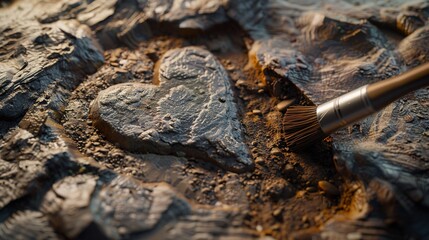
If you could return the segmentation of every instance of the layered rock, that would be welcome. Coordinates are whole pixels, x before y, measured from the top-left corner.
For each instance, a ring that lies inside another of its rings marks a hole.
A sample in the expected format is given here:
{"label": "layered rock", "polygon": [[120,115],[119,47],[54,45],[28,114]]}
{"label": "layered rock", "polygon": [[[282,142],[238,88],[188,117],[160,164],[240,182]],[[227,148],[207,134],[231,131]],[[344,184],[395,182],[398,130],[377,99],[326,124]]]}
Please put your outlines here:
{"label": "layered rock", "polygon": [[53,85],[62,86],[70,91],[78,85],[84,78],[88,74],[94,73],[103,62],[103,57],[97,44],[93,41],[89,29],[74,20],[60,21],[49,24],[41,24],[27,16],[22,16],[20,21],[11,21],[5,18],[9,14],[2,14],[3,27],[1,31],[0,62],[0,134],[4,134],[10,126],[16,125],[18,121],[45,91]]}

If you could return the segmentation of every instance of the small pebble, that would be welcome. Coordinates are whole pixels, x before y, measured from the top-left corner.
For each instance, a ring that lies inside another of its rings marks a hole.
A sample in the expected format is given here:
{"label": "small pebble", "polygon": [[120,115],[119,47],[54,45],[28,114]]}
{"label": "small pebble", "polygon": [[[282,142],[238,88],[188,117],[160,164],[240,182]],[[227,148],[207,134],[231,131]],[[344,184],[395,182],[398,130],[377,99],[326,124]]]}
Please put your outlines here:
{"label": "small pebble", "polygon": [[256,114],[261,114],[262,113],[261,110],[255,109],[251,111],[253,112],[251,113]]}
{"label": "small pebble", "polygon": [[90,141],[94,141],[94,142],[98,140],[100,138],[96,135],[94,135],[89,138]]}
{"label": "small pebble", "polygon": [[235,70],[235,66],[231,64],[228,65],[224,68],[229,71]]}
{"label": "small pebble", "polygon": [[282,208],[278,208],[273,211],[273,215],[274,217],[278,217],[281,216],[282,212]]}
{"label": "small pebble", "polygon": [[280,149],[276,147],[275,147],[271,149],[270,154],[273,155],[280,155],[282,153]]}
{"label": "small pebble", "polygon": [[282,112],[286,111],[286,110],[290,105],[294,103],[295,99],[288,99],[290,100],[286,100],[282,101],[276,105],[277,110]]}
{"label": "small pebble", "polygon": [[323,180],[318,182],[318,187],[326,193],[327,195],[332,196],[336,196],[340,195],[340,193],[337,187],[332,184],[328,182]]}
{"label": "small pebble", "polygon": [[275,231],[276,231],[280,229],[280,225],[279,224],[275,224],[270,228]]}
{"label": "small pebble", "polygon": [[412,122],[414,119],[415,118],[411,115],[409,114],[404,116],[404,121],[408,123]]}
{"label": "small pebble", "polygon": [[238,87],[246,85],[246,81],[242,80],[238,80],[235,84],[236,87]]}
{"label": "small pebble", "polygon": [[108,149],[100,147],[98,147],[94,149],[95,152],[99,152],[105,154],[106,154],[110,151]]}
{"label": "small pebble", "polygon": [[128,73],[128,71],[124,69],[120,68],[116,68],[115,66],[114,71],[117,73]]}
{"label": "small pebble", "polygon": [[284,169],[284,173],[285,175],[289,175],[293,173],[294,172],[294,168],[293,165],[288,163],[288,165],[287,163]]}
{"label": "small pebble", "polygon": [[309,220],[308,216],[306,215],[305,214],[302,218],[302,222],[308,222]]}
{"label": "small pebble", "polygon": [[126,234],[127,232],[127,231],[126,227],[122,227],[124,226],[118,228],[118,232],[121,234]]}
{"label": "small pebble", "polygon": [[296,192],[296,196],[297,198],[301,198],[305,196],[306,192],[307,191],[301,190]]}
{"label": "small pebble", "polygon": [[278,178],[268,183],[264,186],[264,189],[265,193],[271,196],[275,199],[279,199],[281,198],[283,199],[292,197],[295,195],[295,191],[293,185],[289,183],[289,182],[282,178]]}
{"label": "small pebble", "polygon": [[258,157],[255,159],[255,163],[260,165],[264,164],[264,159],[262,157]]}
{"label": "small pebble", "polygon": [[126,65],[128,61],[125,59],[121,59],[119,62],[120,65]]}
{"label": "small pebble", "polygon": [[119,150],[113,149],[115,150],[113,150],[109,152],[111,157],[116,158],[122,157],[123,155],[123,153]]}
{"label": "small pebble", "polygon": [[307,187],[305,190],[308,192],[315,192],[318,190],[314,187],[310,186],[311,187]]}
{"label": "small pebble", "polygon": [[128,57],[129,60],[137,61],[138,60],[137,56],[133,53],[130,53]]}
{"label": "small pebble", "polygon": [[201,190],[202,193],[208,193],[212,191],[208,188],[206,187],[202,189]]}
{"label": "small pebble", "polygon": [[95,152],[94,155],[94,156],[99,158],[103,158],[106,156],[104,154],[99,152]]}
{"label": "small pebble", "polygon": [[247,95],[245,96],[241,96],[239,97],[246,101],[248,101],[252,99],[252,97]]}

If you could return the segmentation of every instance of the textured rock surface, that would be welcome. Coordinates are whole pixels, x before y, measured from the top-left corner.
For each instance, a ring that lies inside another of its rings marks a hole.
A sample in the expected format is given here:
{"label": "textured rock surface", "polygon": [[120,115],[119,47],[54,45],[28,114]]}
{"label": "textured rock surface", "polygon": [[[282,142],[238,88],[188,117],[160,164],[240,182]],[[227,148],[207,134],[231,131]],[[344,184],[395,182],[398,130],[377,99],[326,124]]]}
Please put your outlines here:
{"label": "textured rock surface", "polygon": [[[112,238],[119,238],[120,235],[129,235],[135,232],[143,232],[153,230],[160,226],[164,225],[166,222],[175,221],[178,217],[189,214],[191,206],[185,200],[180,198],[168,185],[161,184],[145,186],[127,179],[119,177],[114,179],[106,186],[102,188],[91,204],[91,208],[94,212],[95,219],[103,229],[105,233]],[[113,211],[115,213],[111,219],[110,216]]]}
{"label": "textured rock surface", "polygon": [[48,218],[39,212],[35,211],[26,210],[21,212],[16,213],[8,219],[0,224],[0,239],[4,240],[11,239],[60,239],[57,235],[54,230],[50,225]]}
{"label": "textured rock surface", "polygon": [[93,29],[103,46],[107,48],[117,47],[119,42],[133,48],[138,47],[139,42],[146,40],[154,35],[165,34],[193,35],[230,23],[232,19],[251,34],[255,38],[267,37],[263,27],[263,7],[264,1],[258,0],[249,0],[244,2],[239,0],[211,0],[207,1],[197,0],[172,0],[160,1],[156,0],[142,1],[119,1],[115,0],[103,1],[87,1],[77,0],[72,2],[52,1],[46,3],[46,7],[38,18],[41,23],[50,23],[65,19],[75,19]]}
{"label": "textured rock surface", "polygon": [[203,160],[208,159],[227,169],[239,172],[251,168],[252,162],[246,146],[243,141],[243,129],[240,122],[237,107],[234,101],[228,76],[218,61],[207,51],[199,48],[189,47],[168,51],[160,61],[158,79],[154,79],[159,85],[149,85],[134,83],[116,85],[101,92],[92,105],[90,115],[95,125],[102,132],[111,140],[117,142],[125,148],[134,151],[167,154],[184,154],[189,157],[195,157]]}
{"label": "textured rock surface", "polygon": [[[279,87],[284,93],[291,82],[296,86],[315,104],[319,104],[366,84],[396,75],[414,66],[427,62],[427,28],[425,15],[427,3],[417,2],[413,4],[404,4],[397,10],[389,12],[386,7],[374,11],[351,13],[347,11],[342,13],[350,16],[330,17],[331,13],[309,12],[303,13],[296,24],[301,33],[296,34],[297,41],[293,43],[281,42],[275,39],[283,38],[281,34],[275,38],[256,42],[249,54],[256,64],[265,71],[267,84],[274,94]],[[427,184],[428,179],[427,166],[429,157],[428,120],[427,107],[429,96],[429,89],[422,89],[392,104],[377,114],[334,134],[333,143],[337,168],[342,174],[355,176],[364,194],[355,188],[353,195],[355,205],[348,214],[334,218],[319,230],[303,232],[295,236],[299,239],[313,235],[329,239],[346,238],[354,234],[362,238],[372,235],[382,238],[394,238],[394,224],[398,224],[405,233],[420,238],[427,236],[428,197]],[[373,21],[377,25],[391,25],[400,34],[409,35],[400,41],[393,37],[382,32],[369,21]],[[378,10],[390,13],[380,17]],[[392,223],[387,225],[383,219],[389,219]],[[272,74],[279,77],[273,79]]]}
{"label": "textured rock surface", "polygon": [[1,206],[0,215],[0,235],[4,239],[34,239],[34,237],[42,239],[55,239],[59,238],[47,215],[43,214],[38,208],[47,190],[51,187],[52,183],[75,171],[81,167],[92,163],[89,161],[83,161],[68,147],[65,139],[58,139],[49,124],[45,124],[41,133],[39,133],[45,137],[39,138],[26,131],[18,128],[8,133],[0,144],[0,164],[1,168],[0,185]]}
{"label": "textured rock surface", "polygon": [[418,91],[392,104],[376,115],[354,126],[354,130],[349,130],[349,133],[341,132],[335,135],[336,140],[335,147],[339,158],[338,163],[342,168],[359,177],[364,184],[370,198],[380,205],[380,209],[373,211],[385,214],[387,218],[393,219],[409,232],[421,239],[428,235],[428,221],[429,193],[427,188],[428,182],[429,137],[427,133],[429,124],[429,118],[427,107],[429,103],[429,89],[426,88]]}
{"label": "textured rock surface", "polygon": [[[101,169],[89,159],[84,159],[66,144],[67,138],[61,137],[62,128],[49,120],[44,123],[44,139],[40,140],[24,130],[18,129],[10,133],[4,140],[10,145],[1,144],[2,162],[1,184],[2,208],[0,212],[0,239],[18,238],[23,239],[32,239],[36,236],[41,239],[58,239],[58,235],[70,238],[88,238],[92,237],[112,239],[135,238],[155,238],[159,237],[171,239],[184,236],[189,239],[198,239],[202,234],[208,239],[232,236],[242,238],[254,238],[256,233],[242,227],[243,215],[237,209],[228,207],[208,208],[191,203],[175,191],[171,186],[164,183],[143,183],[135,179],[117,174],[109,170]],[[37,211],[25,210],[29,208],[37,208]]]}
{"label": "textured rock surface", "polygon": [[429,39],[429,26],[425,26],[420,28],[402,40],[398,47],[398,52],[403,59],[405,64],[410,67],[414,67],[424,62],[429,61],[429,54],[425,39]]}
{"label": "textured rock surface", "polygon": [[52,219],[55,219],[54,224],[55,228],[69,238],[75,238],[94,220],[88,207],[91,202],[91,198],[94,193],[98,177],[89,175],[79,175],[75,177],[67,177],[55,183],[50,191],[46,195],[42,205],[42,211]]}
{"label": "textured rock surface", "polygon": [[[304,153],[291,153],[282,140],[281,120],[285,109],[275,107],[284,99],[299,104],[319,103],[364,84],[394,75],[427,61],[428,1],[342,0],[222,0],[216,1],[190,0],[126,0],[60,1],[16,0],[0,2],[0,211],[0,239],[101,239],[251,239],[257,237],[283,239],[318,239],[426,239],[428,234],[428,107],[429,89],[423,89],[391,105],[378,114],[335,134],[332,138]],[[104,125],[104,136],[88,117],[90,102],[100,94],[111,92],[111,106],[121,101],[121,111],[130,118],[119,116],[114,120],[134,127],[119,129],[130,136],[140,132],[133,143],[115,132],[113,137],[107,132],[113,125]],[[253,170],[243,173],[232,173],[204,161],[210,159],[225,168],[239,172],[251,168],[247,151],[234,152],[248,143],[257,164]],[[143,143],[141,135],[156,143],[142,147],[157,153],[147,154],[125,151]],[[159,135],[142,135],[140,131],[143,124],[150,126]],[[199,120],[218,120],[227,115],[220,128]],[[246,139],[242,138],[241,120],[246,127]],[[238,103],[233,105],[231,90],[236,92]],[[146,93],[154,94],[155,99],[145,99]],[[231,89],[228,77],[232,79],[236,87]],[[112,95],[115,91],[132,95]],[[316,189],[320,181],[327,185]],[[237,108],[246,113],[237,115]],[[205,46],[208,51],[193,46]]]}
{"label": "textured rock surface", "polygon": [[280,93],[285,91],[289,86],[286,79],[296,85],[313,103],[318,104],[358,87],[363,84],[383,79],[399,73],[399,60],[386,38],[375,26],[368,22],[339,16],[331,17],[326,13],[310,12],[303,15],[298,21],[302,34],[298,35],[295,43],[289,43],[279,36],[267,40],[257,41],[249,53],[251,58],[256,59],[256,63],[264,69],[272,71],[284,79],[267,79],[267,85],[273,91],[275,96],[281,97]]}
{"label": "textured rock surface", "polygon": [[43,204],[43,209],[52,219],[56,219],[56,228],[58,229],[69,238],[76,238],[87,228],[97,228],[106,236],[111,239],[117,239],[125,237],[141,232],[152,230],[157,226],[162,226],[166,222],[175,220],[179,216],[189,214],[191,206],[185,200],[177,198],[175,192],[167,185],[160,184],[144,186],[131,179],[110,173],[103,175],[99,180],[97,176],[81,175],[74,177],[67,177],[56,183],[47,195]]}
{"label": "textured rock surface", "polygon": [[373,8],[370,4],[366,4],[360,7],[360,11],[354,14],[350,10],[350,14],[359,16],[364,17],[378,25],[396,30],[405,35],[409,35],[415,31],[419,28],[427,24],[429,13],[428,14],[429,4],[427,1],[410,1],[409,3],[405,3],[402,1],[393,1],[389,4],[387,4],[380,2],[381,8]]}
{"label": "textured rock surface", "polygon": [[42,25],[29,16],[20,16],[21,10],[16,15],[21,17],[19,21],[12,21],[7,13],[3,13],[0,18],[2,22],[0,41],[0,63],[0,134],[3,135],[10,126],[16,125],[18,119],[22,117],[30,107],[43,93],[50,85],[63,86],[70,90],[79,84],[86,74],[92,73],[103,63],[103,58],[97,46],[91,39],[91,34],[86,26],[80,25],[76,20],[63,21]]}
{"label": "textured rock surface", "polygon": [[[0,143],[1,150],[0,155],[1,168],[0,175],[0,195],[1,197],[0,206],[3,207],[20,198],[27,195],[36,193],[40,190],[39,187],[47,183],[45,178],[54,179],[66,173],[60,172],[67,168],[73,168],[73,164],[68,161],[69,157],[67,148],[63,142],[59,143],[46,142],[42,141],[25,130],[17,129],[6,136],[4,142]],[[53,172],[56,167],[57,173]]]}
{"label": "textured rock surface", "polygon": [[245,29],[255,38],[267,37],[263,27],[264,22],[263,17],[264,1],[258,0],[250,0],[246,1],[234,0],[210,0],[206,1],[198,0],[189,1],[185,0],[169,0],[161,2],[154,0],[147,3],[148,7],[144,10],[148,16],[148,20],[154,20],[159,23],[167,23],[179,29],[179,32],[185,33],[191,30],[207,30],[218,25],[228,23],[230,19],[235,20],[241,27]]}
{"label": "textured rock surface", "polygon": [[152,1],[148,1],[147,6],[148,6],[145,10],[148,14],[150,19],[156,20],[158,22],[168,22],[172,24],[177,24],[178,27],[182,29],[194,29],[205,30],[217,24],[227,22],[227,17],[226,12],[223,7],[224,3],[221,1],[212,0],[208,1],[194,1],[174,0],[162,1],[164,2]]}
{"label": "textured rock surface", "polygon": [[[162,1],[150,1],[138,4],[131,1],[126,6],[130,7],[115,11],[117,1],[101,1],[46,2],[44,6],[31,11],[32,4],[37,4],[37,0],[26,3],[18,2],[7,8],[2,9],[1,21],[0,72],[0,135],[5,134],[8,129],[17,124],[18,119],[22,118],[29,108],[42,96],[45,91],[53,88],[64,87],[69,91],[74,88],[84,79],[85,75],[93,73],[103,62],[101,51],[93,40],[88,27],[94,30],[97,36],[106,47],[116,46],[118,41],[134,48],[140,41],[152,37],[151,28],[156,32],[160,29],[158,24],[166,23],[176,29],[206,30],[219,24],[227,23],[231,18],[244,25],[250,27],[249,21],[244,20],[253,17],[252,11],[258,11],[261,18],[261,7],[251,7],[260,5],[259,1],[249,1],[249,5],[238,4],[234,1]],[[107,22],[102,28],[102,23],[112,18],[117,21]],[[21,19],[18,22],[12,19]],[[15,18],[10,18],[11,13]]]}
{"label": "textured rock surface", "polygon": [[251,238],[255,236],[254,232],[242,229],[240,225],[242,216],[236,209],[225,209],[219,208],[205,209],[198,206],[193,206],[173,190],[169,185],[160,183],[154,184],[143,184],[133,179],[122,176],[118,176],[111,172],[102,172],[100,177],[88,175],[82,175],[65,178],[54,184],[52,190],[48,192],[43,203],[43,211],[51,220],[55,220],[54,228],[69,238],[83,238],[92,236],[103,237],[110,239],[139,238],[155,239],[159,237],[166,239],[184,238],[191,239],[199,239],[202,235],[206,239],[215,239],[222,236],[244,238]]}
{"label": "textured rock surface", "polygon": [[[253,44],[251,49],[249,52],[249,57],[251,61],[267,75],[264,83],[270,91],[271,94],[281,99],[285,97],[284,94],[290,87],[289,81],[298,82],[310,82],[312,75],[312,66],[304,55],[300,51],[293,48],[285,39],[279,38],[269,38],[271,39],[257,41]],[[270,78],[269,75],[274,75],[276,74],[290,80],[285,82],[283,79],[274,78]]]}

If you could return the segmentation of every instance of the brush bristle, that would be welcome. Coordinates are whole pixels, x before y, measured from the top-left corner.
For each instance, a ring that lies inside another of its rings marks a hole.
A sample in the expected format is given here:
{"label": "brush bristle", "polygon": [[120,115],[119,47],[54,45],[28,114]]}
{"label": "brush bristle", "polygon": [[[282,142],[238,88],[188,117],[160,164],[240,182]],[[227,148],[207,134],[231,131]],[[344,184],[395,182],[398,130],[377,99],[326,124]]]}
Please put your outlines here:
{"label": "brush bristle", "polygon": [[304,148],[310,144],[321,140],[326,136],[321,129],[319,122],[317,118],[317,106],[292,106],[288,108],[283,121],[284,129],[286,134],[285,141],[289,148],[293,150],[300,150]]}

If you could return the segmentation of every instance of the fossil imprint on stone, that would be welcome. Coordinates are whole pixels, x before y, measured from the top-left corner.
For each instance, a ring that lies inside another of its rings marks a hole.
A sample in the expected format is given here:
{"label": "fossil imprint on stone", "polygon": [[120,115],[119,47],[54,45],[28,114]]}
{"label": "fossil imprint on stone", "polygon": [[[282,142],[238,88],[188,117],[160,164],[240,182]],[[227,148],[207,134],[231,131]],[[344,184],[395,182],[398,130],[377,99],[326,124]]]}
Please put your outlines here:
{"label": "fossil imprint on stone", "polygon": [[117,143],[122,147],[130,151],[182,155],[211,161],[222,167],[235,172],[241,172],[251,168],[253,164],[243,137],[243,129],[241,125],[229,78],[222,66],[211,53],[200,48],[192,47],[169,50],[160,61],[157,77],[154,82],[159,85],[135,83],[127,83],[115,85],[99,93],[98,97],[91,103],[90,115],[95,125],[108,139]]}

